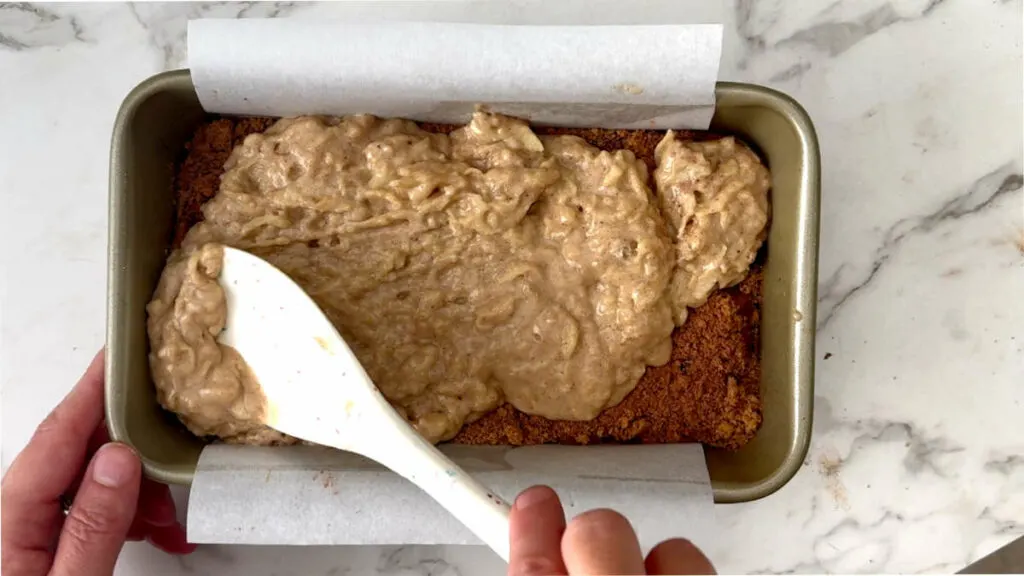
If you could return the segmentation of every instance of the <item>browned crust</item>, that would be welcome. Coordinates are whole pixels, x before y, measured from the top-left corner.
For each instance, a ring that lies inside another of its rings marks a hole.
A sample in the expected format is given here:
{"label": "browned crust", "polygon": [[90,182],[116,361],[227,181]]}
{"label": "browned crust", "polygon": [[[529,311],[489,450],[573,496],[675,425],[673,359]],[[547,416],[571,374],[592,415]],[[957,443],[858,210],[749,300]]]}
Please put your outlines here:
{"label": "browned crust", "polygon": [[[686,324],[674,332],[671,362],[663,366],[648,368],[635,390],[620,403],[590,421],[554,421],[520,412],[507,404],[463,428],[451,442],[470,444],[581,444],[615,442],[665,443],[695,441],[735,450],[750,440],[762,423],[759,340],[762,270],[760,258],[747,278],[737,286],[713,294],[704,305],[692,311]],[[212,118],[198,127],[187,144],[176,174],[177,217],[173,245],[178,246],[189,228],[202,219],[201,206],[217,192],[224,164],[233,148],[250,134],[267,129],[275,120],[264,118]],[[655,147],[665,133],[661,131],[551,128],[539,127],[534,130],[540,134],[565,134],[577,136],[602,149],[629,149],[653,171]],[[422,123],[424,130],[449,133],[454,126]],[[714,135],[683,132],[681,138],[706,139]]]}

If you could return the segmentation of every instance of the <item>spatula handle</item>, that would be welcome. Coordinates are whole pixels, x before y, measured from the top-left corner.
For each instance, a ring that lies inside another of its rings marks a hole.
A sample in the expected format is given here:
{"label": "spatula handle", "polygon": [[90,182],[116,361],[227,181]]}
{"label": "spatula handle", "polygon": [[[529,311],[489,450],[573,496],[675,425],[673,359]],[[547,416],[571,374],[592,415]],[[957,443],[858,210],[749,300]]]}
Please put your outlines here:
{"label": "spatula handle", "polygon": [[407,424],[380,431],[380,437],[372,452],[364,455],[378,461],[415,484],[445,508],[505,561],[509,560],[509,504],[459,467],[433,445],[425,440]]}

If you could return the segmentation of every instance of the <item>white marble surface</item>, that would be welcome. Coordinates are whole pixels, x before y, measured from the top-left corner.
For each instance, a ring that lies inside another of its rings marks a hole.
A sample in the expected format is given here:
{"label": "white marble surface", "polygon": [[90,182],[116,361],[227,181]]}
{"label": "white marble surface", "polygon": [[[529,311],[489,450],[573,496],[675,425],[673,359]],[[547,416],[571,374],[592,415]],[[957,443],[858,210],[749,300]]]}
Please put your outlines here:
{"label": "white marble surface", "polygon": [[[762,502],[717,507],[724,536],[708,553],[722,572],[950,572],[1024,532],[1024,196],[1022,192],[1022,0],[734,0],[683,4],[694,21],[722,21],[727,31],[721,78],[768,84],[790,93],[806,106],[818,127],[824,164],[818,356],[813,444],[803,470],[784,489]],[[211,4],[0,5],[0,188],[2,208],[2,420],[4,469],[51,406],[63,395],[103,341],[108,147],[113,117],[122,98],[135,84],[155,72],[185,65],[184,25],[192,17],[315,17],[342,13],[340,4]],[[503,568],[488,551],[475,548],[273,548],[205,547],[184,560],[170,558],[141,545],[129,545],[121,558],[118,574],[360,574],[417,575],[498,574]],[[592,18],[619,18],[607,10]]]}

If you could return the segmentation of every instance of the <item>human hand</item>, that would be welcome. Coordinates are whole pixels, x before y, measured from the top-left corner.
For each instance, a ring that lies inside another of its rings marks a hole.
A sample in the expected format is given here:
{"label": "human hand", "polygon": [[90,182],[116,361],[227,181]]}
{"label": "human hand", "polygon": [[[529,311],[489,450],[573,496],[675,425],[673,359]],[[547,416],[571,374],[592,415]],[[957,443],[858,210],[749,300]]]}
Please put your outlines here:
{"label": "human hand", "polygon": [[[174,504],[168,487],[142,477],[140,457],[128,446],[110,441],[104,422],[103,352],[101,350],[73,389],[39,426],[26,447],[16,458],[3,478],[0,499],[3,512],[0,522],[0,571],[6,576],[69,575],[95,576],[111,574],[125,540],[146,540],[168,553],[182,554],[191,552],[195,546],[187,543],[183,527],[177,522]],[[66,502],[73,502],[66,516],[64,507]]]}
{"label": "human hand", "polygon": [[626,518],[616,512],[606,509],[593,510],[577,516],[567,525],[562,507],[556,493],[546,486],[534,486],[522,492],[513,505],[510,518],[510,549],[509,576],[587,575],[596,574],[606,575],[637,574],[659,575],[680,574],[715,574],[713,566],[700,550],[686,539],[672,539],[659,543],[644,559],[636,534]]}

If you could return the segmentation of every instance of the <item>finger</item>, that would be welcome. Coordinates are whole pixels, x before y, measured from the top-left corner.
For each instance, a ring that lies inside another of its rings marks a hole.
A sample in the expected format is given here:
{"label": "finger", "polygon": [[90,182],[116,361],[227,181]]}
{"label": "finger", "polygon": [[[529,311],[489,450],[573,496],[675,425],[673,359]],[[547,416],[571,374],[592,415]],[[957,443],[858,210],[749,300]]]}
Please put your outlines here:
{"label": "finger", "polygon": [[188,554],[194,551],[196,546],[187,541],[185,528],[177,521],[175,504],[168,486],[144,478],[139,500],[140,508],[136,515],[136,521],[140,528],[141,537],[163,551],[173,554]]}
{"label": "finger", "polygon": [[569,574],[600,574],[605,575],[644,574],[643,556],[635,533],[627,519],[615,511],[604,509],[599,509],[587,512],[576,517],[567,526],[561,544],[562,555]]}
{"label": "finger", "polygon": [[716,574],[714,567],[705,555],[687,539],[669,539],[652,548],[645,561],[647,573],[653,575],[669,575],[678,574],[701,575],[711,575]]}
{"label": "finger", "polygon": [[[106,427],[105,422],[101,421],[88,440],[85,455],[85,459],[90,459],[100,447],[111,441]],[[63,497],[73,500],[77,493],[86,472],[83,467],[69,486],[62,494]]]}
{"label": "finger", "polygon": [[175,505],[168,486],[153,481],[144,477],[140,488],[139,505],[136,518],[146,525],[156,527],[166,527],[178,524]]}
{"label": "finger", "polygon": [[126,540],[131,541],[148,541],[154,546],[166,552],[173,554],[188,554],[195,550],[196,546],[187,541],[185,528],[179,523],[168,526],[159,527],[148,525],[136,518],[128,532]]}
{"label": "finger", "polygon": [[106,424],[105,418],[103,418],[88,440],[87,447],[90,455],[94,454],[103,446],[111,441],[111,439]]}
{"label": "finger", "polygon": [[138,504],[133,521],[128,533],[128,540],[142,540],[146,538],[152,529],[174,526],[177,522],[175,506],[168,487],[153,481],[143,476],[140,486]]}
{"label": "finger", "polygon": [[192,553],[197,547],[196,545],[188,542],[185,529],[179,524],[167,527],[151,528],[149,533],[145,539],[157,548],[171,554],[183,555]]}
{"label": "finger", "polygon": [[85,462],[88,440],[103,416],[103,350],[96,356],[79,382],[38,428],[26,447],[14,460],[3,480],[0,502],[3,512],[0,521],[0,530],[4,535],[1,553],[6,564],[24,558],[32,562],[43,562],[48,565],[52,556],[52,550],[63,516],[59,498],[71,486]]}
{"label": "finger", "polygon": [[141,478],[141,463],[137,455],[127,446],[117,443],[110,443],[100,448],[95,455],[61,532],[51,576],[98,576],[111,574],[136,512]]}
{"label": "finger", "polygon": [[552,489],[546,486],[534,486],[522,492],[516,499],[510,515],[510,554],[508,575],[515,576],[565,575],[566,570],[561,557],[560,541],[566,526],[563,510],[557,495]]}
{"label": "finger", "polygon": [[146,540],[159,549],[171,554],[189,554],[195,550],[197,546],[187,541],[185,528],[178,522],[174,501],[167,486],[143,477],[139,498],[139,507],[128,533],[127,540]]}

